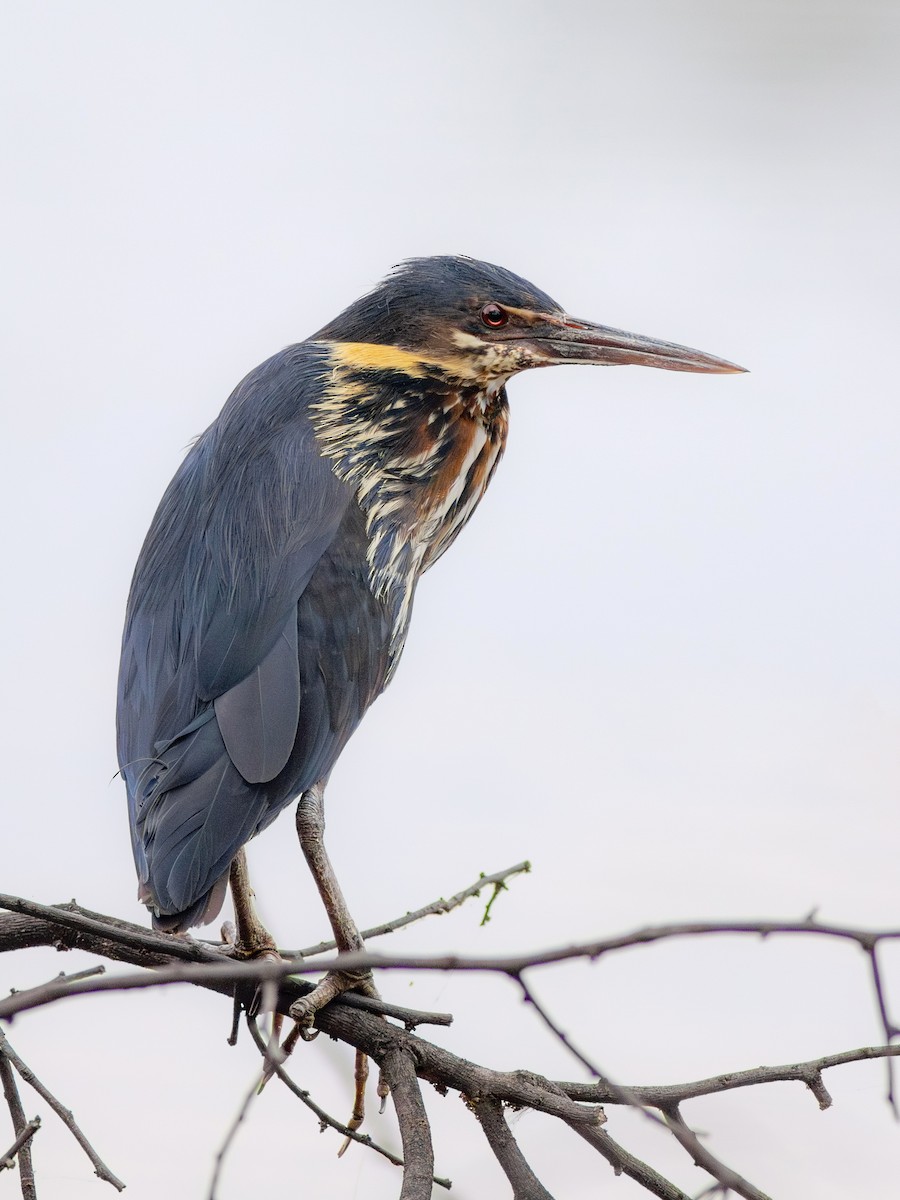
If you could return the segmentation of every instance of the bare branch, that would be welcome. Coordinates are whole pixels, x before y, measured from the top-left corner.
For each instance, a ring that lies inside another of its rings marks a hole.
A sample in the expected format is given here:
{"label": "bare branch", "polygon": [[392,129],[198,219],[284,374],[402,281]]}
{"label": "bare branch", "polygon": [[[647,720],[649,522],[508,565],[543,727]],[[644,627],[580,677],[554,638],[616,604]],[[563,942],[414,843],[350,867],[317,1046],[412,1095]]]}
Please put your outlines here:
{"label": "bare branch", "polygon": [[592,1083],[562,1082],[558,1085],[570,1099],[606,1104],[623,1104],[622,1091],[630,1098],[623,1102],[664,1109],[689,1099],[744,1087],[762,1085],[775,1082],[796,1081],[804,1083],[817,1099],[820,1109],[829,1108],[832,1101],[821,1080],[821,1072],[830,1068],[858,1061],[900,1057],[900,1043],[888,1046],[864,1047],[802,1062],[732,1072],[693,1082],[672,1085],[615,1087],[604,1080]]}
{"label": "bare branch", "polygon": [[[9,1057],[4,1046],[0,1043],[0,1079],[18,1143],[28,1127]],[[36,1191],[31,1153],[30,1139],[26,1138],[20,1143],[18,1154],[20,1184],[23,1200],[36,1200]]]}
{"label": "bare branch", "polygon": [[467,1097],[467,1103],[479,1121],[490,1147],[512,1186],[514,1200],[553,1200],[552,1196],[534,1173],[522,1153],[506,1121],[501,1103],[492,1097]]}
{"label": "bare branch", "polygon": [[[680,1114],[678,1103],[700,1095],[787,1079],[803,1081],[824,1108],[831,1102],[821,1072],[846,1062],[882,1058],[890,1062],[900,1047],[869,1047],[807,1062],[733,1073],[691,1083],[653,1087],[622,1087],[604,1077],[597,1065],[574,1047],[570,1038],[524,982],[523,972],[536,966],[600,955],[669,938],[715,934],[804,934],[851,940],[868,956],[885,1034],[894,1034],[875,951],[882,941],[900,938],[900,930],[873,931],[819,923],[812,916],[801,922],[689,923],[651,927],[623,935],[527,955],[485,958],[377,955],[366,951],[315,964],[266,960],[236,962],[215,946],[157,934],[71,905],[50,908],[12,897],[0,897],[13,915],[0,917],[0,949],[42,944],[90,949],[117,960],[155,968],[151,972],[98,979],[94,969],[59,979],[0,1001],[0,1016],[9,1016],[69,995],[189,982],[226,994],[246,1011],[262,986],[282,1014],[312,986],[297,976],[320,972],[326,966],[357,970],[366,968],[492,971],[514,979],[547,1028],[596,1076],[594,1082],[557,1084],[526,1071],[500,1072],[472,1064],[365,1010],[375,1008],[412,1026],[431,1018],[451,1020],[443,1014],[422,1014],[349,994],[317,1014],[316,1027],[398,1072],[401,1080],[398,1113],[404,1138],[412,1138],[403,1196],[418,1200],[433,1183],[430,1142],[416,1076],[444,1091],[453,1088],[481,1109],[480,1121],[493,1151],[523,1200],[545,1200],[549,1195],[527,1166],[503,1118],[503,1104],[531,1109],[563,1120],[610,1162],[617,1173],[626,1173],[660,1200],[685,1200],[679,1188],[616,1142],[601,1126],[605,1118],[599,1103],[634,1106],[670,1132],[703,1170],[715,1178],[714,1192],[734,1191],[751,1200],[763,1200],[764,1192],[712,1156]],[[275,1072],[324,1122],[393,1159],[386,1151],[327,1116],[287,1075],[279,1062]]]}
{"label": "bare branch", "polygon": [[602,1155],[613,1168],[616,1175],[625,1174],[641,1185],[646,1191],[662,1200],[691,1200],[684,1192],[645,1163],[616,1142],[605,1130],[596,1125],[590,1126],[567,1121],[576,1132]]}
{"label": "bare branch", "polygon": [[[360,936],[367,942],[400,929],[431,915],[444,915],[459,907],[470,898],[478,897],[485,886],[492,886],[496,889],[490,900],[492,905],[498,888],[502,888],[509,879],[519,874],[531,872],[531,862],[523,861],[509,868],[490,875],[481,875],[476,882],[447,899],[441,898],[403,916],[363,931]],[[285,952],[288,957],[310,957],[334,950],[337,942],[330,940],[293,952]]]}
{"label": "bare branch", "polygon": [[[57,906],[47,906],[17,897],[1,896],[0,906],[24,914],[0,916],[0,952],[49,944],[61,950],[76,948],[102,954],[111,959],[145,967],[174,967],[173,960],[225,966],[224,972],[213,972],[209,979],[191,977],[190,981],[219,992],[231,994],[235,983],[226,964],[235,962],[230,955],[209,943],[154,932],[143,927],[82,908],[73,902]],[[424,1024],[449,1026],[453,1019],[451,1014],[413,1009],[349,992],[340,1000],[344,1004],[393,1017],[410,1030]],[[78,987],[79,981],[104,972],[105,968],[97,967],[67,976],[63,974],[39,987],[16,993],[18,997],[47,997],[40,1002],[46,1003],[66,995],[102,990],[119,990],[119,984],[108,980],[96,987]],[[14,997],[3,1003],[9,1004],[8,1019],[20,1010]],[[154,986],[153,977],[138,976],[136,986]],[[311,989],[311,984],[299,983],[300,994]],[[309,973],[318,973],[322,968],[310,966]]]}
{"label": "bare branch", "polygon": [[[389,1150],[374,1141],[370,1135],[359,1133],[331,1116],[314,1101],[307,1090],[300,1088],[280,1063],[273,1063],[274,1072],[293,1094],[316,1115],[322,1127],[330,1127],[353,1141],[360,1143],[379,1153],[394,1165],[403,1167],[403,1159],[395,1155]],[[251,1035],[261,1053],[265,1056],[267,1043],[258,1028],[255,1018],[247,1016],[247,1024]],[[432,1181],[437,1185],[449,1189],[451,1185],[448,1179],[435,1176]]]}
{"label": "bare branch", "polygon": [[14,1168],[16,1156],[30,1141],[41,1125],[40,1116],[35,1116],[32,1120],[27,1122],[16,1138],[13,1144],[4,1154],[0,1155],[0,1171]]}
{"label": "bare branch", "polygon": [[[113,980],[86,981],[69,986],[54,982],[0,1001],[0,1018],[65,996],[105,990],[123,990],[184,981],[207,986],[232,982],[257,982],[330,970],[357,972],[371,969],[388,970],[481,971],[505,974],[516,980],[526,969],[583,958],[596,959],[612,951],[678,937],[739,934],[768,937],[774,934],[798,934],[824,936],[855,942],[869,954],[872,946],[882,941],[900,939],[900,930],[873,931],[808,921],[798,922],[698,922],[650,927],[623,935],[525,955],[486,957],[407,955],[391,956],[365,951],[339,955],[313,965],[299,960],[234,962],[208,945],[180,939],[176,940],[138,929],[140,947],[164,954],[163,946],[171,945],[164,962],[176,958],[187,959],[183,967],[168,967],[151,976],[121,976]],[[18,905],[40,910],[40,918],[54,920],[60,913],[63,923],[108,939],[111,931],[96,920],[89,920],[74,912],[49,908],[0,894],[0,909]],[[117,933],[113,941],[133,947],[137,944],[131,933]],[[896,1028],[887,1020],[885,1032],[896,1033]],[[362,1008],[364,998],[353,998]]]}
{"label": "bare branch", "polygon": [[14,1052],[4,1033],[0,1030],[0,1059],[8,1060],[23,1080],[37,1092],[53,1110],[83,1149],[94,1167],[95,1174],[101,1179],[109,1183],[120,1192],[124,1190],[125,1184],[115,1176],[102,1160],[75,1121],[72,1112],[63,1105],[47,1088],[21,1058]]}
{"label": "bare branch", "polygon": [[109,959],[143,967],[166,965],[180,960],[198,963],[222,961],[223,953],[201,942],[149,930],[143,926],[82,908],[75,901],[54,906],[42,905],[24,898],[0,895],[0,909],[8,909],[8,914],[0,916],[0,952],[44,945],[60,950],[78,949],[100,954]]}
{"label": "bare branch", "polygon": [[[865,948],[869,956],[873,983],[886,1042],[890,1042],[900,1031],[894,1022],[889,1017],[886,998],[881,975],[877,952],[879,939],[876,935]],[[887,1100],[892,1109],[895,1118],[900,1118],[894,1087],[893,1061],[889,1058],[886,1063]]]}
{"label": "bare branch", "polygon": [[413,1056],[399,1046],[390,1050],[379,1062],[390,1089],[399,1123],[404,1155],[403,1180],[399,1200],[431,1200],[434,1156],[429,1123],[417,1078]]}
{"label": "bare branch", "polygon": [[215,1200],[217,1188],[225,1158],[232,1145],[240,1126],[243,1122],[252,1103],[259,1091],[258,1081],[254,1081],[246,1093],[238,1111],[224,1138],[222,1143],[214,1158],[214,1165],[209,1190],[207,1194],[208,1200]]}
{"label": "bare branch", "polygon": [[[96,970],[72,976],[61,975],[37,987],[15,992],[0,1002],[0,1019],[10,1019],[19,1013],[72,996],[102,992],[137,990],[179,983],[190,983],[228,994],[241,985],[258,985],[300,974],[320,974],[323,965],[309,965],[302,961],[279,961],[266,958],[248,961],[235,960],[218,951],[209,951],[210,956],[199,962],[191,961],[159,966],[154,972],[96,978]],[[452,1015],[411,1009],[354,993],[344,993],[337,1002],[349,1007],[398,1018],[410,1030],[422,1024],[447,1025],[452,1024]],[[312,984],[295,981],[296,995],[311,991]],[[123,938],[117,945],[119,958],[125,958],[124,950],[129,943]],[[91,947],[97,952],[104,953],[102,942]],[[156,956],[161,965],[167,963],[161,956]],[[170,939],[175,947],[177,939]]]}
{"label": "bare branch", "polygon": [[603,1073],[589,1058],[574,1045],[569,1036],[555,1021],[551,1016],[548,1011],[538,1000],[532,989],[525,983],[524,976],[516,976],[523,993],[523,1001],[531,1006],[548,1029],[577,1060],[596,1078],[601,1078]]}
{"label": "bare branch", "polygon": [[731,1190],[746,1200],[771,1200],[770,1197],[716,1158],[700,1141],[696,1134],[684,1121],[676,1104],[663,1112],[665,1117],[677,1140],[690,1155],[696,1165],[710,1174],[727,1190]]}
{"label": "bare branch", "polygon": [[[664,1112],[665,1121],[676,1138],[692,1155],[695,1162],[706,1170],[722,1185],[727,1189],[735,1190],[747,1200],[770,1200],[729,1167],[700,1146],[694,1133],[682,1120],[676,1106],[669,1106]],[[539,1004],[520,978],[520,983],[527,999],[536,1009],[546,1025],[571,1053],[597,1077],[603,1079],[602,1086],[617,1103],[635,1108],[647,1119],[658,1124],[662,1123],[655,1113],[649,1111],[635,1091],[628,1087],[613,1082],[601,1072],[599,1068],[574,1047],[568,1037]],[[610,1139],[606,1141],[601,1140],[597,1147],[616,1154],[617,1160],[615,1164],[623,1170],[627,1169],[620,1152],[622,1148]]]}

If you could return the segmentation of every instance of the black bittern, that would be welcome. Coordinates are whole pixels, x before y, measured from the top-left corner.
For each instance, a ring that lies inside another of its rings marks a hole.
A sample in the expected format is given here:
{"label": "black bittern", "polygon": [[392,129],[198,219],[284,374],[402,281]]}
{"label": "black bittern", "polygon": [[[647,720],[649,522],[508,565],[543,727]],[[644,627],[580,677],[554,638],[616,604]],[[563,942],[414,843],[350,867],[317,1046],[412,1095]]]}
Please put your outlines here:
{"label": "black bittern", "polygon": [[[162,499],[139,557],[128,603],[120,670],[118,716],[119,761],[126,784],[140,899],[151,909],[155,926],[175,931],[210,921],[220,909],[230,874],[238,921],[238,948],[248,954],[275,947],[252,911],[242,847],[298,795],[297,828],[341,951],[363,946],[323,849],[323,794],[332,767],[367,709],[393,676],[404,646],[418,579],[449,547],[478,505],[502,456],[508,425],[507,381],[521,370],[560,364],[635,364],[689,372],[728,373],[742,368],[694,350],[572,318],[546,294],[507,270],[462,256],[409,260],[312,337],[277,353],[241,381],[216,420],[195,442]],[[291,1012],[304,1018],[358,978],[328,978]]]}

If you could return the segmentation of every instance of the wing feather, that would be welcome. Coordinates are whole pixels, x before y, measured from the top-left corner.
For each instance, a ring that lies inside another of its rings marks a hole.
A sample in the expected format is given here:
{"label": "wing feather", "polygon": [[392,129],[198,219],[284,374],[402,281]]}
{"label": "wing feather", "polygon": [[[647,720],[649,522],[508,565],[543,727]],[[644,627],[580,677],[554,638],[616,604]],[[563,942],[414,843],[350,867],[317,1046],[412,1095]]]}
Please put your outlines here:
{"label": "wing feather", "polygon": [[215,713],[229,757],[244,779],[252,783],[268,782],[281,772],[289,757],[296,737],[300,708],[301,688],[299,670],[296,612],[291,612],[273,648],[247,677],[214,699]]}
{"label": "wing feather", "polygon": [[323,350],[301,343],[263,363],[238,386],[214,424],[196,441],[162,499],[138,561],[128,604],[120,670],[118,715],[119,761],[127,785],[135,859],[145,892],[161,914],[192,910],[226,870],[232,855],[266,818],[266,802],[257,785],[275,778],[290,759],[303,721],[297,626],[298,603],[338,530],[351,499],[351,488],[338,480],[321,454],[306,410],[320,394]]}

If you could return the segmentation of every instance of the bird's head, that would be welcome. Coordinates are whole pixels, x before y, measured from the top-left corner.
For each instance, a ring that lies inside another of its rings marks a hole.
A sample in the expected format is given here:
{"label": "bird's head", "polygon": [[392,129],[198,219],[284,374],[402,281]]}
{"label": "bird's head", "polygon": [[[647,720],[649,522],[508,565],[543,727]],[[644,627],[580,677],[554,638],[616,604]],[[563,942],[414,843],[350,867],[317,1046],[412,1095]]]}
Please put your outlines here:
{"label": "bird's head", "polygon": [[627,332],[570,316],[547,294],[508,270],[461,255],[411,259],[399,265],[381,282],[313,336],[315,340],[384,348],[372,351],[373,364],[410,372],[416,364],[463,383],[496,387],[524,369],[562,364],[634,364],[673,370],[709,373],[732,373],[744,370],[735,364],[683,346]]}

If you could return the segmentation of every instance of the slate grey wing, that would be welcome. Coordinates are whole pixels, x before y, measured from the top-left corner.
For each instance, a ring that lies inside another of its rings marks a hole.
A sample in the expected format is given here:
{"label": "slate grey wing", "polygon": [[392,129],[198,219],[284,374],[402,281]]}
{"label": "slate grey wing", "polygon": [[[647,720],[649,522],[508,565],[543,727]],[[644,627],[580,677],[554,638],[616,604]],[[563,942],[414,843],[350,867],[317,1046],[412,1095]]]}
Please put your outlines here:
{"label": "slate grey wing", "polygon": [[[138,561],[128,605],[119,680],[118,715],[119,762],[127,787],[133,847],[143,898],[161,926],[185,928],[196,922],[224,890],[224,878],[235,852],[291,799],[310,772],[333,764],[330,712],[338,704],[358,708],[358,680],[342,682],[346,667],[324,682],[299,616],[304,596],[352,505],[350,523],[360,525],[361,550],[350,537],[338,564],[326,558],[323,579],[365,568],[364,532],[352,493],[320,455],[306,411],[322,381],[322,350],[306,344],[292,347],[262,364],[238,386],[217,420],[195,443],[162,499]],[[307,600],[307,624],[330,619],[336,593],[317,583],[314,613]],[[371,645],[363,652],[376,679],[383,649]],[[348,568],[347,553],[362,560]]]}

